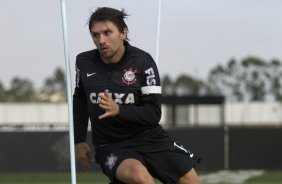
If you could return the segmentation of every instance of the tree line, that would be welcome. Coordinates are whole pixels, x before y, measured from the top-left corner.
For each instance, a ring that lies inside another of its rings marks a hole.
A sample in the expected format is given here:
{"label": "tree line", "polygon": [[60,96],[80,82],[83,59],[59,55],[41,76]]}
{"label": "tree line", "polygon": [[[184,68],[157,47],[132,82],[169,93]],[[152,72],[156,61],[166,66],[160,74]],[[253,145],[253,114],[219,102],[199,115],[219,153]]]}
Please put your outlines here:
{"label": "tree line", "polygon": [[169,75],[165,75],[162,79],[162,90],[163,95],[174,95],[178,96],[189,95],[201,96],[208,95],[220,95],[225,97],[229,101],[262,101],[269,100],[282,101],[282,72],[281,61],[274,59],[269,62],[257,57],[248,57],[236,62],[236,59],[230,59],[225,65],[219,64],[209,71],[207,79],[203,80],[189,75],[184,74],[179,76],[174,80],[171,79]]}
{"label": "tree line", "polygon": [[[274,59],[269,62],[257,57],[248,57],[238,61],[234,59],[230,59],[225,65],[219,64],[214,67],[208,72],[207,79],[202,79],[186,74],[181,74],[174,80],[168,75],[161,76],[162,90],[163,96],[173,95],[178,96],[192,95],[195,96],[220,95],[225,97],[227,101],[262,101],[269,100],[282,101],[282,72],[281,61]],[[43,86],[39,89],[35,89],[33,83],[28,79],[14,77],[11,81],[9,89],[5,89],[3,84],[0,81],[0,102],[66,102],[66,84],[64,71],[60,68],[56,68],[53,74],[46,79]]]}
{"label": "tree line", "polygon": [[39,89],[35,89],[33,82],[31,80],[24,78],[16,77],[12,78],[11,83],[10,81],[10,86],[7,90],[4,86],[2,82],[0,82],[0,102],[65,102],[66,100],[66,84],[64,71],[60,68],[56,68],[53,74],[45,79],[43,87]]}

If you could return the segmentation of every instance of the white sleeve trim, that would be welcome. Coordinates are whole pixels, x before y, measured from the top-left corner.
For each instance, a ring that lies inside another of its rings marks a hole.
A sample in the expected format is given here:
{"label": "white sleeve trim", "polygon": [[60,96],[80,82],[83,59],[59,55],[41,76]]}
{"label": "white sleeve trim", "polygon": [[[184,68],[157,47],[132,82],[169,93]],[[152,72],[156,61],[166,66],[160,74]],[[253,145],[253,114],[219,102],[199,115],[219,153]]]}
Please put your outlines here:
{"label": "white sleeve trim", "polygon": [[145,95],[152,94],[161,94],[161,86],[144,86],[146,87],[141,87],[141,90],[142,94],[147,94]]}

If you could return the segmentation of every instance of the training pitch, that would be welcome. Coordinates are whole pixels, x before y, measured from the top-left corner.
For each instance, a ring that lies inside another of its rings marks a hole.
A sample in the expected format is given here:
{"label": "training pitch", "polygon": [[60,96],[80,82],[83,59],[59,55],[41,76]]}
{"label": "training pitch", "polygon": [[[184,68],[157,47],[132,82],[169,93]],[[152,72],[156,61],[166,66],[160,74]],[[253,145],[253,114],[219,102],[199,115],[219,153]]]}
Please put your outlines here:
{"label": "training pitch", "polygon": [[[199,172],[200,179],[202,184],[282,184],[282,171],[227,171],[209,171],[207,172]],[[0,184],[71,184],[71,178],[70,173],[0,173]],[[77,184],[109,184],[108,179],[101,173],[90,173],[77,173]],[[234,178],[239,178],[239,175],[243,177],[247,175],[252,175],[250,178],[242,182],[243,181],[234,180],[233,174],[234,175],[238,176]],[[218,180],[215,179],[218,178]],[[160,184],[160,182],[157,183]]]}

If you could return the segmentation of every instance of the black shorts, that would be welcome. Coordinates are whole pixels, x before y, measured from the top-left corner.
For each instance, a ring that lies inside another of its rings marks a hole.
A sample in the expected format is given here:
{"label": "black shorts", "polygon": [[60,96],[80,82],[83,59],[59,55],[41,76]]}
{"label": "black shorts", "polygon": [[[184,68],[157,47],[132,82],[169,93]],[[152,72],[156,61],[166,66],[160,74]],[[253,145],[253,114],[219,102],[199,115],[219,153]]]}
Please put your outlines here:
{"label": "black shorts", "polygon": [[111,183],[123,183],[118,181],[115,177],[116,170],[120,163],[124,160],[129,158],[133,158],[139,160],[147,169],[151,175],[155,178],[159,180],[163,183],[169,184],[176,183],[179,178],[183,176],[200,162],[200,158],[189,150],[178,143],[177,143],[172,140],[168,137],[154,137],[154,139],[147,138],[131,139],[128,141],[110,144],[103,146],[96,151],[95,157],[96,161],[101,167],[105,175],[107,175],[111,181]]}

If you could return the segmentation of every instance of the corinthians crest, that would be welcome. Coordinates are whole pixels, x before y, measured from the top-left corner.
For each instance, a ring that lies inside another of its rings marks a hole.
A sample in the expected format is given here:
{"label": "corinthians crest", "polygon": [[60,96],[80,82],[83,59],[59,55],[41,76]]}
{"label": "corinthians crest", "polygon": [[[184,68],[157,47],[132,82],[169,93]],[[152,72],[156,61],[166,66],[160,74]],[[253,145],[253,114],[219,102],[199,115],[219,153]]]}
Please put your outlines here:
{"label": "corinthians crest", "polygon": [[110,170],[113,168],[117,160],[117,156],[115,156],[112,152],[111,155],[107,157],[107,160],[105,164]]}
{"label": "corinthians crest", "polygon": [[134,69],[131,67],[124,69],[124,73],[122,78],[122,82],[128,85],[134,84],[137,80],[136,76],[135,74],[139,71],[136,69]]}

